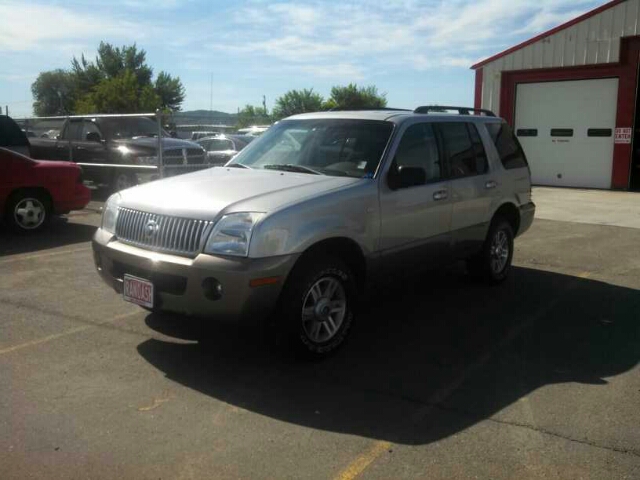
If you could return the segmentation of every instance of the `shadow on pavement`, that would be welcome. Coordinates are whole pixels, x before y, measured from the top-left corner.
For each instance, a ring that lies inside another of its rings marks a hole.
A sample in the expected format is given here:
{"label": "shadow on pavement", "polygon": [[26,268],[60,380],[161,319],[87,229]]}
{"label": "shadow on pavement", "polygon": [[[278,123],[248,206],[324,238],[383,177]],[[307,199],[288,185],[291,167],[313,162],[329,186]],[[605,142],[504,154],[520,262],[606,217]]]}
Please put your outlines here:
{"label": "shadow on pavement", "polygon": [[182,344],[150,339],[138,346],[140,355],[174,381],[232,405],[279,420],[316,429],[345,433],[403,444],[423,444],[444,438],[487,418],[544,385],[567,382],[607,385],[606,378],[632,369],[640,360],[640,291],[576,277],[523,268],[514,268],[510,279],[498,288],[474,284],[458,272],[439,272],[411,282],[408,291],[388,290],[360,314],[351,341],[333,357],[318,363],[301,363],[279,354],[270,342],[204,321],[169,315],[149,315],[146,322],[151,328],[173,337],[194,340],[198,343]]}
{"label": "shadow on pavement", "polygon": [[69,222],[67,218],[63,217],[53,217],[50,222],[39,231],[23,234],[17,234],[12,232],[3,225],[0,225],[0,257],[7,255],[19,254],[81,243],[90,241],[96,230],[96,226]]}

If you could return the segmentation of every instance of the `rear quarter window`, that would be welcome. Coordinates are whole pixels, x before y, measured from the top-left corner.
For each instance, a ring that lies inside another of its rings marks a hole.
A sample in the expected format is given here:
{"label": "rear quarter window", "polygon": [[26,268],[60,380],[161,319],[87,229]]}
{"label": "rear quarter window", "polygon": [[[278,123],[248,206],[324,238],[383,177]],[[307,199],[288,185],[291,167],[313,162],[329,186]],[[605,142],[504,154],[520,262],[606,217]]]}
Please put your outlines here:
{"label": "rear quarter window", "polygon": [[519,142],[508,124],[503,123],[485,123],[486,127],[495,145],[502,163],[505,169],[514,169],[527,167],[528,164],[523,150]]}

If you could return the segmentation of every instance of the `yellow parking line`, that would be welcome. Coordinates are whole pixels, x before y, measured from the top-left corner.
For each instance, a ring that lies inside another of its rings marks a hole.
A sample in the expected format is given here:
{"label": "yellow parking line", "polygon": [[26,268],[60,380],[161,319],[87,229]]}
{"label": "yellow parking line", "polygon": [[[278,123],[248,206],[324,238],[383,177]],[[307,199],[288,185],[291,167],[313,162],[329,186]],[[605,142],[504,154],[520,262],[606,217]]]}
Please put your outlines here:
{"label": "yellow parking line", "polygon": [[337,480],[352,480],[361,474],[370,464],[391,447],[391,443],[386,441],[376,441],[369,449],[357,457],[343,470],[334,478]]}
{"label": "yellow parking line", "polygon": [[90,247],[86,247],[77,249],[56,251],[47,253],[22,255],[3,260],[0,261],[0,265],[21,261],[52,256],[66,254],[70,254],[74,253],[90,251],[91,249]]}
{"label": "yellow parking line", "polygon": [[26,348],[43,344],[59,338],[75,334],[87,330],[91,328],[98,327],[105,324],[112,323],[116,321],[142,313],[141,309],[136,311],[125,314],[119,315],[105,322],[102,322],[98,324],[86,325],[79,326],[57,334],[53,334],[45,337],[2,349],[0,349],[0,355],[9,353]]}

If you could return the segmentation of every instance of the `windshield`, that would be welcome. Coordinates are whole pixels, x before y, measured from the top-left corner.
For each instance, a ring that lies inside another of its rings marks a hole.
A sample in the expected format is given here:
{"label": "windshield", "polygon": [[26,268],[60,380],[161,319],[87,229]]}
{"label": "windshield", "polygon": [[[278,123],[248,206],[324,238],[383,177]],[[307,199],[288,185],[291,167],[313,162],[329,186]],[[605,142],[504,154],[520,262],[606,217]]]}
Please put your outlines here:
{"label": "windshield", "polygon": [[[156,122],[144,117],[121,117],[117,118],[100,118],[100,126],[109,138],[116,139],[142,137],[155,137],[158,133],[158,126]],[[163,130],[163,136],[169,136],[167,132]]]}
{"label": "windshield", "polygon": [[317,119],[315,120],[295,120],[283,121],[275,125],[244,149],[229,165],[238,164],[252,168],[284,170],[303,173],[372,178],[377,168],[394,126],[391,122],[363,120]]}

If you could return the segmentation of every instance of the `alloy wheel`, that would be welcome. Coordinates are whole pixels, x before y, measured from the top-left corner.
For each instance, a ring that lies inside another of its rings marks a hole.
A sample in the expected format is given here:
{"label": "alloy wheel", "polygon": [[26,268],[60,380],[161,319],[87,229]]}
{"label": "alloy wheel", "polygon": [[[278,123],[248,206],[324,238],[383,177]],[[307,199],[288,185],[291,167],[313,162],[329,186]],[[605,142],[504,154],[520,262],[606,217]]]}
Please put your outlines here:
{"label": "alloy wheel", "polygon": [[14,220],[19,227],[26,230],[32,230],[41,226],[45,219],[46,213],[46,209],[42,202],[38,199],[29,197],[21,200],[17,203],[14,209]]}
{"label": "alloy wheel", "polygon": [[306,294],[302,309],[302,322],[304,331],[310,341],[318,344],[326,342],[332,339],[340,329],[344,321],[347,311],[347,303],[345,289],[339,280],[334,277],[326,276],[316,281]]}
{"label": "alloy wheel", "polygon": [[490,250],[490,260],[491,268],[494,274],[500,274],[505,268],[508,262],[509,254],[509,242],[507,234],[504,230],[498,230],[494,235]]}

